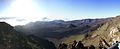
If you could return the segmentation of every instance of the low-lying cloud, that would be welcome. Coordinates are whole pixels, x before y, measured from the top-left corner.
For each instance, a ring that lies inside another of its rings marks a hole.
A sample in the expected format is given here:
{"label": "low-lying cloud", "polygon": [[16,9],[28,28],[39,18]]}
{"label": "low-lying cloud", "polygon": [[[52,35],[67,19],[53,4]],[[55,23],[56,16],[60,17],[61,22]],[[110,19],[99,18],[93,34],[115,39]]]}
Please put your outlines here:
{"label": "low-lying cloud", "polygon": [[26,19],[16,19],[16,21],[26,21]]}
{"label": "low-lying cloud", "polygon": [[17,17],[0,17],[0,20],[4,20],[15,19]]}

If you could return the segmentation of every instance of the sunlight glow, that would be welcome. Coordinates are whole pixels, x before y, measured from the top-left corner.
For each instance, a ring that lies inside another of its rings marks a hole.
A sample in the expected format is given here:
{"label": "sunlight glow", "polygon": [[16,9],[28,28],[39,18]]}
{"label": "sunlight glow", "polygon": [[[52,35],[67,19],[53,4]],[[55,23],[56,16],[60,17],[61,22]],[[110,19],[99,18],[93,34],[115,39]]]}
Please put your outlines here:
{"label": "sunlight glow", "polygon": [[45,13],[42,9],[38,8],[40,7],[34,3],[33,0],[16,0],[16,2],[15,0],[11,6],[10,11],[11,12],[7,15],[11,16],[9,15],[19,17],[31,20],[32,21],[33,21],[39,18],[39,19],[43,18],[46,14]]}
{"label": "sunlight glow", "polygon": [[33,5],[32,0],[16,0],[11,7],[11,13],[12,15],[22,17],[23,16],[25,18],[29,18],[27,19],[32,18],[37,15],[37,11],[35,9]]}
{"label": "sunlight glow", "polygon": [[[36,4],[35,4],[34,0],[14,0],[10,7],[10,8],[7,9],[2,15],[2,16],[6,16],[15,17],[28,20],[27,22],[31,22],[40,20],[44,17],[45,17],[46,14],[45,13],[42,9],[38,8],[41,6],[39,4],[39,6]],[[18,24],[19,25],[27,23],[25,22],[17,22],[17,24],[14,20],[14,23],[9,22],[12,24],[10,25],[17,25]]]}

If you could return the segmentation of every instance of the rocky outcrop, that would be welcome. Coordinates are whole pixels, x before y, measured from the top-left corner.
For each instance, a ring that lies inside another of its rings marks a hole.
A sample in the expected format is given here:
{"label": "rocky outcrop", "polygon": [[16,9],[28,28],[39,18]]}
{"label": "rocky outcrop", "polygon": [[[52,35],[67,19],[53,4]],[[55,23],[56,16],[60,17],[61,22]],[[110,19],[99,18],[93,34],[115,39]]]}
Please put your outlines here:
{"label": "rocky outcrop", "polygon": [[93,46],[98,47],[102,45],[102,47],[107,47],[105,48],[114,47],[115,44],[120,41],[120,21],[119,23],[120,19],[120,16],[116,17],[106,20],[108,21],[100,27],[96,29],[98,30],[96,30],[91,33],[91,36],[90,36],[85,40],[82,42],[86,44],[84,45],[88,45],[86,46],[91,45],[95,45]]}
{"label": "rocky outcrop", "polygon": [[110,44],[111,45],[113,45],[117,42],[115,41],[120,41],[120,36],[118,35],[120,32],[119,33],[119,28],[117,27],[113,27],[109,30],[111,30],[109,36],[109,38],[110,36],[112,40]]}
{"label": "rocky outcrop", "polygon": [[93,46],[95,45],[86,46],[81,42],[83,41],[76,42],[78,41],[73,41],[73,43],[71,44],[67,44],[63,43],[59,45],[58,49],[108,49],[102,45],[98,47]]}

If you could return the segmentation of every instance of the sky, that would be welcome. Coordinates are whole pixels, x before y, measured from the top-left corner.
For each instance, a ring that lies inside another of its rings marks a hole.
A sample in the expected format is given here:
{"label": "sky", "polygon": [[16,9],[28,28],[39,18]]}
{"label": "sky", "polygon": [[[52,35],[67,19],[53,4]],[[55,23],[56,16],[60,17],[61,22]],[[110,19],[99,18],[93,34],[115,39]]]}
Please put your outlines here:
{"label": "sky", "polygon": [[26,24],[30,22],[41,21],[57,20],[77,20],[81,19],[94,18],[99,18],[114,17],[118,15],[120,15],[120,0],[0,0],[0,21],[4,21],[12,25],[13,26],[18,25],[22,25]]}

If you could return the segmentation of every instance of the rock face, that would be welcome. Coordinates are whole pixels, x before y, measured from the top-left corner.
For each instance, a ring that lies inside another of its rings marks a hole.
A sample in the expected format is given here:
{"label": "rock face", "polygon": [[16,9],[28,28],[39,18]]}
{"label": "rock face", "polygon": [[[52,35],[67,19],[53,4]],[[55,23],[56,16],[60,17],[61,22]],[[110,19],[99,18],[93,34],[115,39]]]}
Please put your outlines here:
{"label": "rock face", "polygon": [[0,22],[0,49],[56,49],[53,43],[48,41],[48,40],[43,39],[30,35],[28,36],[18,32],[13,28],[15,27],[13,27],[8,24],[4,22]]}
{"label": "rock face", "polygon": [[119,32],[119,31],[118,27],[113,27],[109,30],[111,30],[109,35],[112,39],[111,44],[112,46],[115,42],[116,44],[116,41],[120,41],[120,36],[118,36]]}
{"label": "rock face", "polygon": [[[107,47],[108,48],[108,47],[114,46],[115,44],[120,41],[120,17],[118,16],[118,17],[115,17],[111,19],[108,19],[108,21],[100,27],[96,29],[98,29],[92,32],[91,36],[90,36],[87,38],[83,42],[86,46],[89,46],[89,45],[94,45],[95,47],[99,47],[100,46],[100,43],[103,47]],[[95,35],[96,35],[96,36]],[[94,36],[95,36],[95,37]],[[94,38],[93,38],[94,37]],[[93,43],[92,43],[93,42]]]}

